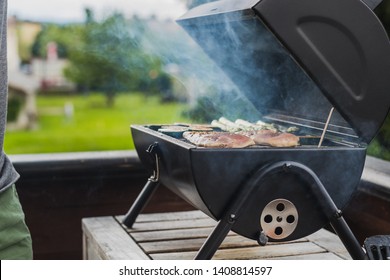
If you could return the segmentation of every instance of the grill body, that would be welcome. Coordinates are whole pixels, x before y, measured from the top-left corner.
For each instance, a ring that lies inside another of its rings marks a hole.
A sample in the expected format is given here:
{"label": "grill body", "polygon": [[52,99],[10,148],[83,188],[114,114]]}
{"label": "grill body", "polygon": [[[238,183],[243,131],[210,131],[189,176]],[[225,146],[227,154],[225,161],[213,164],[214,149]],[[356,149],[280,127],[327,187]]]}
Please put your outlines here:
{"label": "grill body", "polygon": [[[146,151],[151,144],[158,143],[160,160],[160,181],[175,193],[197,208],[216,220],[220,220],[226,211],[233,202],[242,188],[245,188],[246,184],[260,169],[278,162],[285,161],[296,162],[310,167],[319,177],[337,207],[341,209],[345,207],[357,187],[365,162],[366,149],[361,147],[349,147],[338,145],[319,149],[315,147],[278,148],[269,148],[263,147],[240,149],[216,149],[198,148],[179,139],[158,132],[148,127],[134,125],[131,130],[136,148],[140,159],[152,173],[155,165]],[[269,175],[259,186],[251,198],[246,210],[237,221],[233,228],[235,232],[252,239],[257,239],[260,231],[260,217],[263,210],[268,203],[276,199],[286,199],[294,204],[298,210],[299,222],[295,231],[288,237],[274,241],[285,241],[300,238],[321,229],[328,221],[322,210],[321,205],[311,193],[306,181],[294,174],[283,173]]]}

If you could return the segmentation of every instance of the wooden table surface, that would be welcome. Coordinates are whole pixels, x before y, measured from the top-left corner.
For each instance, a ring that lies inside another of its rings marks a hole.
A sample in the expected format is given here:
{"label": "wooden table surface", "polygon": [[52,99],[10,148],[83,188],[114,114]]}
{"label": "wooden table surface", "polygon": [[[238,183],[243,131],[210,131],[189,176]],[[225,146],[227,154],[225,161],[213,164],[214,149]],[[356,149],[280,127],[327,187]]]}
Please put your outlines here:
{"label": "wooden table surface", "polygon": [[[132,229],[128,229],[121,223],[122,217],[112,217],[114,216],[86,218],[82,220],[83,236],[83,259],[133,260],[150,259],[157,260],[193,259],[201,246],[213,229],[217,222],[199,211],[144,214],[139,216]],[[339,260],[351,258],[338,236],[322,228],[317,232],[304,238],[290,242],[280,243],[269,243],[265,246],[259,246],[256,241],[248,239],[231,231],[212,259],[292,259]]]}

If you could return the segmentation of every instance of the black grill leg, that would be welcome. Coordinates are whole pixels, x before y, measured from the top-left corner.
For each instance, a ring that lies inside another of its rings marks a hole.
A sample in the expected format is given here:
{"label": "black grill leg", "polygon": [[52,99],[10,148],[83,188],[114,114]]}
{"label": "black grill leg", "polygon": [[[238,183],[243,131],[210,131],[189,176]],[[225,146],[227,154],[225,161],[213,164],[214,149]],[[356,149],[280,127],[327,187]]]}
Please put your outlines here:
{"label": "black grill leg", "polygon": [[284,168],[286,172],[294,172],[301,175],[301,178],[306,178],[307,182],[311,182],[309,185],[311,191],[314,195],[319,203],[324,213],[328,218],[331,225],[335,231],[353,259],[358,260],[366,259],[366,255],[361,246],[347,224],[342,216],[341,211],[337,207],[328,193],[326,189],[316,174],[312,170],[305,166],[301,164],[293,162],[286,162]]}
{"label": "black grill leg", "polygon": [[220,220],[217,225],[207,239],[198,252],[195,258],[195,260],[210,260],[218,249],[220,245],[223,241],[231,229],[233,224],[228,221],[224,220]]}
{"label": "black grill leg", "polygon": [[153,178],[149,178],[147,182],[135,201],[125,216],[122,222],[125,225],[129,228],[131,228],[139,214],[146,205],[149,200],[157,188],[159,184],[159,181],[154,180]]}
{"label": "black grill leg", "polygon": [[159,159],[160,161],[158,144],[157,142],[150,145],[146,151],[150,155],[151,159],[154,164],[153,174],[149,178],[147,182],[131,207],[127,213],[122,221],[123,224],[129,228],[131,228],[139,214],[143,209],[153,194],[156,190],[159,184],[159,172],[160,174],[159,165]]}
{"label": "black grill leg", "polygon": [[360,260],[367,259],[367,258],[361,246],[354,235],[342,216],[341,217],[341,212],[337,212],[339,213],[332,219],[331,219],[330,223],[332,227],[335,231],[340,239],[343,243],[349,253],[354,260]]}

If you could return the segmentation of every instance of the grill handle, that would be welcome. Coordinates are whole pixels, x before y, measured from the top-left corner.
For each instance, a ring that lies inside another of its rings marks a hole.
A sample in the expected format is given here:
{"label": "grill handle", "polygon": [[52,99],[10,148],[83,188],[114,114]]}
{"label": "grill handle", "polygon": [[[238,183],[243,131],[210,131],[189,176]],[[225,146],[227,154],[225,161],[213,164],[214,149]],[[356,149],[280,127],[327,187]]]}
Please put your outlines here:
{"label": "grill handle", "polygon": [[122,222],[126,227],[131,228],[133,225],[136,219],[140,213],[146,205],[151,197],[153,195],[160,183],[159,179],[160,173],[160,165],[159,167],[160,157],[159,152],[158,143],[152,143],[148,148],[146,152],[149,154],[154,164],[153,174],[148,178],[147,182],[129,210],[122,221]]}

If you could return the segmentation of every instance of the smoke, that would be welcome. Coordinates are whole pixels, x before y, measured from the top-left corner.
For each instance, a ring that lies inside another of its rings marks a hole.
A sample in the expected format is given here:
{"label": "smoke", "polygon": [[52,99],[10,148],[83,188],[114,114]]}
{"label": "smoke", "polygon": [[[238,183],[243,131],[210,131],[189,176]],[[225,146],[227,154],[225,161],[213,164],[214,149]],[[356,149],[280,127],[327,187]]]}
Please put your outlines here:
{"label": "smoke", "polygon": [[[145,50],[161,58],[164,64],[169,66],[170,74],[176,77],[185,86],[190,104],[195,104],[201,97],[209,97],[207,102],[214,102],[212,108],[218,108],[218,114],[226,116],[239,116],[245,119],[251,120],[276,111],[289,115],[325,122],[332,105],[324,96],[320,90],[273,35],[258,18],[253,16],[247,17],[240,10],[244,4],[234,1],[223,1],[225,13],[208,14],[210,9],[201,11],[196,16],[179,19],[179,26],[169,22],[149,22],[149,30],[142,40],[142,44]],[[336,111],[331,122],[346,126],[346,123]],[[246,106],[245,110],[238,106]],[[245,7],[246,11],[251,7]]]}
{"label": "smoke", "polygon": [[[218,114],[227,116],[232,115],[239,116],[238,112],[234,113],[235,110],[230,107],[231,104],[243,103],[247,107],[245,110],[236,107],[237,111],[241,111],[252,112],[252,114],[258,114],[252,103],[247,100],[245,96],[237,86],[215,61],[211,59],[197,43],[176,23],[167,21],[163,22],[157,21],[149,21],[147,26],[148,30],[144,34],[141,45],[146,52],[157,57],[166,65],[165,70],[177,80],[185,87],[186,97],[190,106],[196,105],[201,98],[207,97],[214,107],[218,107]],[[225,95],[225,98],[220,97]]]}
{"label": "smoke", "polygon": [[[221,73],[213,74],[216,72],[221,72],[216,66],[199,47],[176,23],[169,21],[162,22],[158,21],[150,21],[146,24],[148,29],[145,33],[141,43],[144,50],[148,53],[159,58],[167,67],[168,71],[177,78],[183,81],[189,90],[190,98],[199,96],[204,89],[206,82],[203,77],[209,76],[210,81],[206,83],[212,85]],[[192,89],[194,80],[198,85],[197,90]],[[224,79],[229,80],[226,76]]]}

